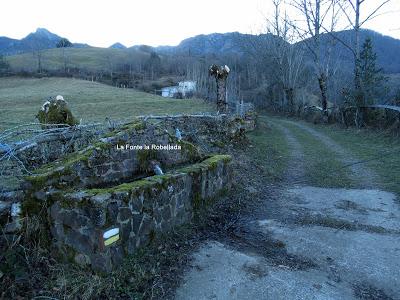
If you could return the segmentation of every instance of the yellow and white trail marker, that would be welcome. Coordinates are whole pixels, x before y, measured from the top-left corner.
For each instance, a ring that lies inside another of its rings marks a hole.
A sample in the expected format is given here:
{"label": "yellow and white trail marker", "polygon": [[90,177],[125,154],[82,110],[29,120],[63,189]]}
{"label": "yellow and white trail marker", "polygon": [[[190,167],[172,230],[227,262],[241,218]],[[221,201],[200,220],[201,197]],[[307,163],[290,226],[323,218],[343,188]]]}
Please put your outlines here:
{"label": "yellow and white trail marker", "polygon": [[107,246],[108,246],[114,243],[119,240],[119,228],[113,228],[103,233],[104,245]]}

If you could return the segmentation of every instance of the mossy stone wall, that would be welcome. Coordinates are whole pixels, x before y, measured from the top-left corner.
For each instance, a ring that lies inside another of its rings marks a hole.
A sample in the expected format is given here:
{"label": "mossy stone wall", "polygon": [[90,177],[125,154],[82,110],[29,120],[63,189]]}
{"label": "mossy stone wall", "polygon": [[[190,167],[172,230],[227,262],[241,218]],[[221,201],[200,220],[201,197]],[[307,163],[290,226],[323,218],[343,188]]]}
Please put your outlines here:
{"label": "mossy stone wall", "polygon": [[[49,212],[52,234],[56,241],[58,249],[77,263],[86,264],[96,271],[107,272],[111,271],[113,267],[119,264],[124,256],[133,253],[139,248],[149,243],[160,234],[168,232],[175,226],[188,222],[194,217],[201,208],[206,206],[211,200],[231,186],[231,173],[230,156],[224,155],[216,155],[198,163],[163,175],[154,176],[109,188],[97,189],[88,189],[65,194],[50,205]],[[116,229],[120,230],[118,240],[111,244],[106,246],[103,234],[109,230]]]}

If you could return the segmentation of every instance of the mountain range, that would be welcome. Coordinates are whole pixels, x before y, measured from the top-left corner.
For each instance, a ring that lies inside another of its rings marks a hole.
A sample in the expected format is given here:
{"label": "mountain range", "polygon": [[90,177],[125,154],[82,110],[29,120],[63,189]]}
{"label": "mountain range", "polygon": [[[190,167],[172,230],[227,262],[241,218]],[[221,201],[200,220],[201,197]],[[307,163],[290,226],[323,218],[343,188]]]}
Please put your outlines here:
{"label": "mountain range", "polygon": [[[5,55],[11,55],[18,54],[40,50],[56,48],[57,43],[60,41],[61,37],[51,32],[44,28],[39,28],[34,32],[29,34],[25,37],[19,40],[6,37],[0,37],[0,54]],[[89,45],[85,44],[78,43],[74,43],[73,47],[77,48],[90,47]]]}
{"label": "mountain range", "polygon": [[[199,35],[185,39],[178,46],[164,46],[154,47],[143,45],[137,45],[128,48],[120,43],[113,44],[108,48],[117,49],[123,51],[127,49],[139,49],[145,52],[150,52],[154,51],[161,54],[178,55],[190,55],[197,56],[213,54],[218,55],[246,55],[246,47],[253,44],[263,45],[274,37],[269,34],[265,34],[255,35],[233,32],[231,33],[216,33],[205,35]],[[31,33],[24,38],[20,40],[4,37],[0,37],[0,54],[5,55],[12,55],[30,52],[38,50],[57,48],[56,46],[61,37],[43,28],[38,28],[35,32]],[[370,30],[361,30],[361,42],[370,36],[373,40],[374,50],[377,54],[378,60],[378,64],[387,73],[400,73],[400,40],[385,36]],[[334,53],[340,53],[342,60],[346,61],[352,59],[350,51],[338,41],[335,46]],[[351,43],[353,32],[348,30],[339,32],[335,34],[339,39]],[[87,44],[79,43],[74,43],[73,48],[87,48],[92,47]],[[330,36],[326,34],[321,37],[322,44],[327,44]],[[304,43],[304,41],[298,43]]]}

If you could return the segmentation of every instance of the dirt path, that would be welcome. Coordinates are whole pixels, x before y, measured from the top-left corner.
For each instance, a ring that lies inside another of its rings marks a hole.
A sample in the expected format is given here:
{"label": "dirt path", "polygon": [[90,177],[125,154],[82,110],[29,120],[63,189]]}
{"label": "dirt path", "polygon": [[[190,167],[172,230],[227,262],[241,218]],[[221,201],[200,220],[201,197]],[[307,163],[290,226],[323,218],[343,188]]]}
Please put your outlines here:
{"label": "dirt path", "polygon": [[348,165],[352,172],[351,176],[353,180],[359,184],[363,188],[379,188],[379,176],[374,172],[363,164],[358,163],[360,160],[353,156],[353,154],[338,144],[333,140],[322,133],[314,129],[309,126],[299,122],[289,121],[284,122],[294,125],[303,130],[307,132],[316,138],[321,142],[327,146],[331,150],[337,154],[338,158],[342,161],[344,165]]}
{"label": "dirt path", "polygon": [[304,155],[302,147],[300,143],[291,132],[289,129],[277,123],[274,123],[274,127],[284,133],[286,139],[291,152],[289,159],[288,165],[285,173],[284,180],[284,184],[288,185],[303,180],[305,175],[304,168]]}
{"label": "dirt path", "polygon": [[[259,200],[253,209],[249,210],[233,227],[214,239],[206,242],[193,254],[193,262],[186,272],[182,283],[176,292],[175,299],[384,299],[400,299],[400,208],[395,202],[395,195],[381,190],[320,188],[309,186],[295,186],[291,184],[304,176],[304,155],[300,142],[287,124],[281,121],[273,123],[272,130],[280,130],[286,139],[291,152],[287,158],[288,165],[284,181],[274,187],[264,184],[262,180],[256,180],[252,188]],[[346,162],[355,161],[356,157],[346,158],[350,153],[329,138],[310,127],[292,121],[290,125],[295,125],[316,137],[334,151],[340,159],[346,159]],[[373,172],[355,164],[352,168],[353,176],[364,186],[374,185]],[[260,174],[256,173],[247,175],[259,179]]]}

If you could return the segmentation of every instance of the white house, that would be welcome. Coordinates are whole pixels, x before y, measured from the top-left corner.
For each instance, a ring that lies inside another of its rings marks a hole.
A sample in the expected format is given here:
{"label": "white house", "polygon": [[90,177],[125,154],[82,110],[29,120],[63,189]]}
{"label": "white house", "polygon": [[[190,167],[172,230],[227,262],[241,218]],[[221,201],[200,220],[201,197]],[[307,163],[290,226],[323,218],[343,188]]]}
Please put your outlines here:
{"label": "white house", "polygon": [[162,97],[166,97],[173,98],[178,92],[178,86],[171,86],[169,87],[165,87],[161,89],[161,93]]}
{"label": "white house", "polygon": [[179,92],[184,98],[190,93],[192,93],[196,91],[196,82],[194,81],[182,81],[178,83],[178,86],[175,86],[165,87],[161,89],[161,95],[164,97],[168,97],[172,98],[177,96]]}

